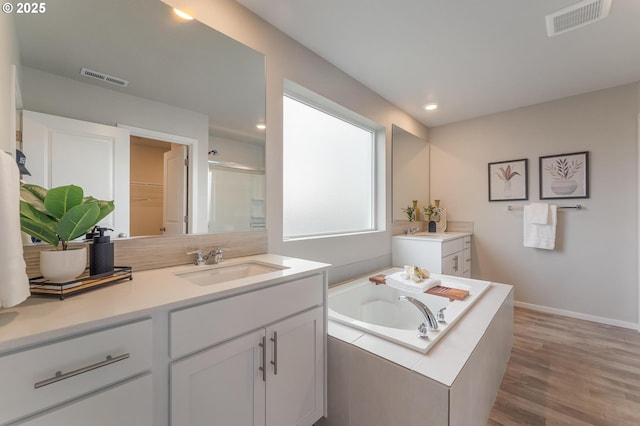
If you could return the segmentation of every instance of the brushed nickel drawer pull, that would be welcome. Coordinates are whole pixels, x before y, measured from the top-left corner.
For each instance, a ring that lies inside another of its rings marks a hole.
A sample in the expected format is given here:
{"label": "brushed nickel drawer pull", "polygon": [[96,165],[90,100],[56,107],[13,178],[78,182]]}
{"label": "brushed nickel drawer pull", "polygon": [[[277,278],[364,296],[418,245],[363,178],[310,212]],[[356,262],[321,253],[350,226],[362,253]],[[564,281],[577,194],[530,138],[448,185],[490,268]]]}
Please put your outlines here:
{"label": "brushed nickel drawer pull", "polygon": [[274,375],[278,375],[278,357],[277,353],[278,349],[277,348],[278,344],[277,339],[278,339],[277,335],[277,331],[274,331],[273,336],[274,337],[270,339],[274,344],[274,352],[273,359],[271,363],[274,367]]}
{"label": "brushed nickel drawer pull", "polygon": [[126,353],[115,357],[108,355],[104,361],[101,361],[88,366],[77,369],[66,373],[62,373],[61,371],[57,371],[54,377],[37,382],[34,384],[34,388],[37,389],[75,376],[81,374],[127,359],[130,357],[130,353]]}
{"label": "brushed nickel drawer pull", "polygon": [[262,365],[257,369],[262,372],[262,378],[263,382],[266,382],[266,338],[267,337],[263,336],[260,343],[259,342],[259,346],[262,350]]}

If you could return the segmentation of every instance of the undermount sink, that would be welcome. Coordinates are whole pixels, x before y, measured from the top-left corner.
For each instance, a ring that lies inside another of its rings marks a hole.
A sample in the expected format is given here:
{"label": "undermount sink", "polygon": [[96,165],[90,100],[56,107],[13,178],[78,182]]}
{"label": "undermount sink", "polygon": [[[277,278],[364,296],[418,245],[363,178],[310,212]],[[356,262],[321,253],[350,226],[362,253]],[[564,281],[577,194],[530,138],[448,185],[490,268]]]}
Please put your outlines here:
{"label": "undermount sink", "polygon": [[181,273],[177,273],[174,275],[189,281],[194,284],[201,286],[207,286],[235,280],[282,270],[287,268],[282,266],[266,263],[254,261],[224,265],[219,265],[199,270]]}

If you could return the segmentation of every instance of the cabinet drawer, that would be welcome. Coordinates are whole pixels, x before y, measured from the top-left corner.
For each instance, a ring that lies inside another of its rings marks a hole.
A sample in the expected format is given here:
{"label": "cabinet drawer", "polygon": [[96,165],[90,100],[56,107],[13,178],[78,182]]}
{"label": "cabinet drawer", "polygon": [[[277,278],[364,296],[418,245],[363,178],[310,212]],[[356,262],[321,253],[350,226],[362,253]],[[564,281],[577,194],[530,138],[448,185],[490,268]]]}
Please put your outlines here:
{"label": "cabinet drawer", "polygon": [[146,426],[153,426],[153,382],[150,374],[116,386],[99,393],[78,400],[24,422],[20,422],[19,426],[83,425],[100,426],[125,425]]}
{"label": "cabinet drawer", "polygon": [[140,373],[151,368],[152,340],[152,325],[149,319],[52,343],[26,350],[16,352],[0,357],[0,379],[3,385],[0,391],[0,424],[61,403]]}
{"label": "cabinet drawer", "polygon": [[306,309],[323,304],[323,290],[324,282],[321,274],[309,277],[221,300],[179,310],[170,313],[170,356],[174,359],[240,335]]}
{"label": "cabinet drawer", "polygon": [[446,241],[442,243],[442,256],[443,258],[449,255],[464,250],[464,243],[463,238],[457,238],[457,239]]}

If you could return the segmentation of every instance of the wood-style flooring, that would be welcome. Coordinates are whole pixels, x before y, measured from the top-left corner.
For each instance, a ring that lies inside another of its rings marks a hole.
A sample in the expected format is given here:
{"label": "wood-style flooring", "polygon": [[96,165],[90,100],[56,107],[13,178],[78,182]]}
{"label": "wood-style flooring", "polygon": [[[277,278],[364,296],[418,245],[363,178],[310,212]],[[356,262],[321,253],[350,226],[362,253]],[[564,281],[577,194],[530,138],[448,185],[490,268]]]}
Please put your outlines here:
{"label": "wood-style flooring", "polygon": [[489,419],[488,425],[555,425],[640,426],[640,333],[637,331],[523,309],[515,308],[514,346],[508,366]]}

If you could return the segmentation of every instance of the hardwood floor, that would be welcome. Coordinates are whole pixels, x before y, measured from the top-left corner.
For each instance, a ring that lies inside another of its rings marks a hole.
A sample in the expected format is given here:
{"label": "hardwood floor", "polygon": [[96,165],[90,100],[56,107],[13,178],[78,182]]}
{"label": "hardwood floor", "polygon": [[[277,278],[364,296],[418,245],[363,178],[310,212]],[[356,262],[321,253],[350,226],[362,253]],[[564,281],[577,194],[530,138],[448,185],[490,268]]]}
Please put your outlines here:
{"label": "hardwood floor", "polygon": [[640,426],[640,333],[637,331],[523,309],[515,308],[514,344],[510,360],[487,425],[559,425]]}

